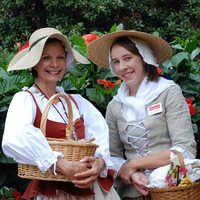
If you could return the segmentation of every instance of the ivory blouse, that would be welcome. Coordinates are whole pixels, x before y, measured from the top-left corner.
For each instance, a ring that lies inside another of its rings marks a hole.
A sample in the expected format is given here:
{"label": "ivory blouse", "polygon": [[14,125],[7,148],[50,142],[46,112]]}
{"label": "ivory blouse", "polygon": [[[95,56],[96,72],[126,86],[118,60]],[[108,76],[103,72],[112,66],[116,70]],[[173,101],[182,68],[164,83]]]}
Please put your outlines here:
{"label": "ivory blouse", "polygon": [[[15,94],[10,104],[7,114],[4,131],[2,143],[2,148],[5,155],[12,158],[17,162],[26,164],[35,165],[44,173],[48,170],[51,165],[56,163],[58,155],[59,156],[63,157],[62,152],[56,152],[52,150],[43,134],[40,129],[33,126],[36,114],[36,106],[31,96],[28,92],[22,91]],[[96,151],[95,155],[96,157],[103,156],[106,166],[100,175],[103,177],[107,176],[107,169],[111,167],[112,164],[110,160],[109,145],[108,127],[102,115],[88,100],[84,99],[81,95],[77,94],[72,94],[73,97],[78,105],[79,109],[77,111],[76,105],[71,101],[73,112],[73,121],[82,116],[85,126],[85,139],[95,138],[94,144],[95,143],[99,145]],[[55,105],[61,114],[62,118],[52,105],[49,111],[48,119],[58,122],[64,123],[62,116],[67,121],[68,121],[67,117],[64,112],[63,106],[61,102],[60,102]],[[48,100],[40,93],[36,93],[36,89],[34,87],[28,88],[34,96],[42,113]],[[61,93],[65,93],[63,87],[57,87],[55,92]],[[65,100],[61,98],[67,113],[68,110]]]}

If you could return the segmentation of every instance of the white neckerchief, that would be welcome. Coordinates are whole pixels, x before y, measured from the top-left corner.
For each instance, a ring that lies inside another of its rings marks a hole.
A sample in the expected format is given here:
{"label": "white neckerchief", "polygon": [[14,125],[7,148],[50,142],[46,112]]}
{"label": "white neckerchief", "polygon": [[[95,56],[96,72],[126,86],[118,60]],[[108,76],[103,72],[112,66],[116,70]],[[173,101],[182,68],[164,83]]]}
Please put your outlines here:
{"label": "white neckerchief", "polygon": [[159,78],[158,82],[150,82],[150,80],[147,84],[147,78],[145,77],[139,88],[137,92],[136,97],[132,96],[129,96],[129,87],[123,82],[118,90],[118,94],[112,98],[115,98],[113,99],[123,104],[121,110],[123,117],[128,121],[144,119],[146,116],[146,108],[145,106],[150,103],[156,98],[164,91],[168,88],[173,85],[176,85],[173,80],[169,80],[165,79],[162,77]]}

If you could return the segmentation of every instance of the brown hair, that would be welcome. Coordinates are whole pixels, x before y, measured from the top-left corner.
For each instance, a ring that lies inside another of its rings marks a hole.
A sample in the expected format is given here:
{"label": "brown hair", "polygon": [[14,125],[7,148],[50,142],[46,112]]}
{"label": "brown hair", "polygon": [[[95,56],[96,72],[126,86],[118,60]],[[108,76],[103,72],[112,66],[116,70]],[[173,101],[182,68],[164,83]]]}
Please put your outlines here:
{"label": "brown hair", "polygon": [[[111,50],[114,45],[119,45],[123,47],[127,50],[133,54],[141,56],[136,46],[135,47],[135,43],[131,41],[128,37],[120,37],[116,39],[113,43],[111,47]],[[144,64],[144,67],[146,71],[147,75],[147,81],[151,81],[156,82],[158,81],[158,74],[157,69],[154,65],[146,64],[148,63]]]}

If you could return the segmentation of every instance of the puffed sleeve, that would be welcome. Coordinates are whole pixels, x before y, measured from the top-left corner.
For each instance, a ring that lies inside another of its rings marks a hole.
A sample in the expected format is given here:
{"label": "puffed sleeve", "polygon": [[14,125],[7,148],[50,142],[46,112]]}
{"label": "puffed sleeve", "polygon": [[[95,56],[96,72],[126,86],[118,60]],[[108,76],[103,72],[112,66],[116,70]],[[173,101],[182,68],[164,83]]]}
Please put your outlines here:
{"label": "puffed sleeve", "polygon": [[81,96],[77,94],[76,95],[72,95],[76,101],[78,105],[81,114],[84,120],[85,130],[85,139],[95,138],[94,144],[95,143],[99,145],[99,146],[96,151],[95,156],[97,157],[102,156],[106,164],[106,169],[101,174],[102,178],[103,177],[107,176],[107,169],[112,167],[112,164],[110,160],[109,145],[109,140],[108,127],[106,122],[102,114],[97,110],[93,104]]}
{"label": "puffed sleeve", "polygon": [[118,103],[117,105],[113,99],[108,105],[106,115],[106,121],[108,125],[109,129],[109,133],[110,147],[111,160],[113,163],[113,167],[117,172],[126,161],[123,157],[124,157],[124,153],[123,155],[124,149],[123,144],[120,139],[119,132],[117,124],[117,120],[116,116],[118,116],[117,112],[120,110],[119,105]]}
{"label": "puffed sleeve", "polygon": [[62,153],[52,151],[52,150],[43,134],[42,134],[41,130],[33,126],[35,118],[36,112],[36,107],[34,102],[31,96],[28,92],[23,91],[15,94],[10,104],[7,114],[2,142],[2,148],[5,155],[12,158],[17,162],[26,164],[35,165],[44,173],[48,170],[50,166],[56,162],[58,156],[62,156]]}
{"label": "puffed sleeve", "polygon": [[171,140],[172,140],[172,148],[169,150],[177,150],[181,152],[184,156],[184,158],[195,158],[196,154],[196,143],[194,137],[189,109],[184,97],[183,97],[181,89],[178,87],[174,86],[169,89],[168,88],[166,99],[166,114],[167,124]]}

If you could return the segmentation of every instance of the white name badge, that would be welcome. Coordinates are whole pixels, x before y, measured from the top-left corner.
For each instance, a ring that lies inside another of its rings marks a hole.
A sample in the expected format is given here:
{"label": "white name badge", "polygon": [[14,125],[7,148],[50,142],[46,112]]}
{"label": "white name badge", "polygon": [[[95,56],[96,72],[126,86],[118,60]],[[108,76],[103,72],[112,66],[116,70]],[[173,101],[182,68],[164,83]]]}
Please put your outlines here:
{"label": "white name badge", "polygon": [[147,109],[148,113],[148,116],[154,115],[155,114],[163,112],[162,111],[162,107],[161,103],[159,103],[148,107]]}

